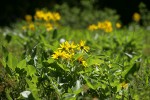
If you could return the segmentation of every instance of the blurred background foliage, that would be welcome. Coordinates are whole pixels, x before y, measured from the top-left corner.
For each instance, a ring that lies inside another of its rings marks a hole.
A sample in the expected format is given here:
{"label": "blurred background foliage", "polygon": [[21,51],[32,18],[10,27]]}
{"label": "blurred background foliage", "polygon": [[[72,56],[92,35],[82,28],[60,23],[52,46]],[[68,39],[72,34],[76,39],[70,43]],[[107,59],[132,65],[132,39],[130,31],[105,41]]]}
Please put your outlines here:
{"label": "blurred background foliage", "polygon": [[117,11],[107,8],[102,9],[104,10],[100,10],[94,7],[94,3],[96,2],[92,1],[88,1],[84,0],[80,2],[80,7],[75,6],[71,8],[66,4],[68,3],[64,3],[61,5],[55,5],[55,10],[59,11],[61,13],[62,19],[61,21],[60,19],[60,23],[64,26],[72,27],[77,28],[87,28],[87,24],[88,25],[95,23],[98,23],[96,22],[101,21],[108,20],[112,22],[117,22],[118,19],[119,21],[119,17],[116,12]]}
{"label": "blurred background foliage", "polygon": [[[134,12],[141,12],[143,15],[143,12],[146,16],[150,8],[150,5],[149,0],[110,0],[112,1],[108,0],[14,0],[16,1],[10,0],[6,0],[0,3],[1,10],[0,8],[0,11],[1,16],[0,17],[0,26],[10,25],[13,21],[14,22],[18,21],[18,19],[24,19],[24,17],[27,13],[28,14],[34,15],[36,9],[39,8],[46,8],[50,10],[57,10],[61,13],[64,18],[65,19],[60,22],[64,25],[68,22],[70,26],[79,27],[73,22],[80,22],[81,26],[85,27],[85,24],[91,24],[86,21],[88,20],[92,20],[90,21],[94,23],[98,20],[97,19],[103,20],[104,18],[103,16],[111,20],[113,19],[114,21],[118,19],[119,17],[119,16],[116,16],[116,13],[120,15],[120,19],[121,20],[123,24],[127,24],[132,21],[132,15]],[[149,24],[147,23],[150,17],[147,16],[148,17],[143,16],[142,19],[145,20],[142,24],[145,25]],[[139,11],[139,4],[141,3],[142,1],[144,5],[141,5],[140,7],[143,8]],[[143,10],[146,8],[147,10]],[[113,16],[112,18],[109,16]],[[83,22],[80,21],[82,20]]]}

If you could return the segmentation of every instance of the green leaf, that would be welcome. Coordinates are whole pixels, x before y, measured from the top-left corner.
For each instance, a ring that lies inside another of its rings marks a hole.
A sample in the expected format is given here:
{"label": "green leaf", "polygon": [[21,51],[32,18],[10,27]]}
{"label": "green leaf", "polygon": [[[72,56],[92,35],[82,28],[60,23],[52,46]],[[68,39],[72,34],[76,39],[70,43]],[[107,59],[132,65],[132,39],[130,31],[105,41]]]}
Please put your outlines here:
{"label": "green leaf", "polygon": [[85,54],[83,53],[78,53],[74,55],[74,60],[77,60],[78,58],[83,56]]}
{"label": "green leaf", "polygon": [[21,61],[17,64],[17,67],[21,69],[26,68],[26,60],[25,59]]}
{"label": "green leaf", "polygon": [[122,73],[122,77],[125,77],[132,68],[134,66],[129,66],[129,67],[125,69]]}
{"label": "green leaf", "polygon": [[36,68],[34,66],[30,65],[28,65],[27,68],[27,75],[30,75],[31,76],[35,74],[36,72]]}
{"label": "green leaf", "polygon": [[29,89],[31,92],[35,100],[40,100],[38,91],[39,91],[37,87],[36,83],[34,83],[30,80],[26,78],[26,82],[28,83]]}
{"label": "green leaf", "polygon": [[61,68],[65,71],[70,71],[67,67],[61,64],[57,63],[59,66]]}
{"label": "green leaf", "polygon": [[97,58],[91,58],[91,57],[87,59],[87,62],[88,66],[95,65],[102,65],[100,64],[104,63],[104,61]]}
{"label": "green leaf", "polygon": [[48,62],[50,64],[54,62],[55,60],[53,58],[49,58],[46,62]]}
{"label": "green leaf", "polygon": [[84,77],[83,77],[86,82],[87,86],[93,89],[94,90],[95,89],[93,85],[88,81],[88,78]]}
{"label": "green leaf", "polygon": [[83,91],[83,89],[81,88],[79,89],[74,91],[73,93],[76,95],[77,95]]}
{"label": "green leaf", "polygon": [[131,74],[131,75],[135,75],[133,74],[138,71],[140,67],[140,63],[139,62],[135,62],[137,63],[133,63],[135,64],[127,68],[123,71],[122,76],[125,78],[129,77],[127,76]]}
{"label": "green leaf", "polygon": [[11,54],[13,53],[9,53],[8,55],[8,59],[7,63],[8,67],[10,67],[14,72],[17,65],[17,59]]}
{"label": "green leaf", "polygon": [[122,88],[121,83],[117,85],[117,92],[119,92]]}
{"label": "green leaf", "polygon": [[57,30],[58,29],[54,29],[52,37],[53,39],[57,38],[57,33],[58,35]]}

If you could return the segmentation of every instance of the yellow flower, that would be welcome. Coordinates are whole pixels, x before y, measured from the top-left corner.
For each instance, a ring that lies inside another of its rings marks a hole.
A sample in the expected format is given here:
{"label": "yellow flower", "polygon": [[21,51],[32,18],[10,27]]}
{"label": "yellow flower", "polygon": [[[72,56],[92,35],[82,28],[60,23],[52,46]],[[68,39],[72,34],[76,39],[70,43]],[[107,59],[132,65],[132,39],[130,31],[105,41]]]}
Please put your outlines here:
{"label": "yellow flower", "polygon": [[48,21],[53,20],[53,15],[50,11],[45,14],[46,18],[45,20]]}
{"label": "yellow flower", "polygon": [[33,23],[32,23],[30,24],[29,25],[29,29],[31,30],[35,30],[35,27]]}
{"label": "yellow flower", "polygon": [[69,45],[68,41],[63,42],[61,45],[60,43],[60,48],[57,49],[61,50],[68,50],[70,43]]}
{"label": "yellow flower", "polygon": [[133,19],[135,22],[139,22],[141,18],[141,15],[139,13],[135,12],[133,15]]}
{"label": "yellow flower", "polygon": [[113,28],[111,27],[107,27],[103,30],[106,32],[112,32],[113,30]]}
{"label": "yellow flower", "polygon": [[87,46],[85,46],[85,41],[82,41],[82,39],[78,45],[78,48],[76,49],[83,51],[81,52],[85,51],[88,52],[89,51],[89,47]]}
{"label": "yellow flower", "polygon": [[61,50],[58,50],[57,52],[56,50],[52,56],[53,59],[57,59],[60,58],[62,53]]}
{"label": "yellow flower", "polygon": [[105,27],[104,23],[100,22],[98,22],[98,29],[104,29]]}
{"label": "yellow flower", "polygon": [[61,57],[61,58],[66,59],[67,59],[71,58],[71,54],[70,56],[67,52],[63,51],[62,50]]}
{"label": "yellow flower", "polygon": [[64,51],[58,50],[57,51],[56,50],[52,56],[53,59],[60,59],[58,58],[66,59],[70,59],[72,55],[69,54]]}
{"label": "yellow flower", "polygon": [[55,12],[54,14],[53,12],[53,20],[56,21],[61,19],[61,17],[59,13]]}
{"label": "yellow flower", "polygon": [[112,27],[112,23],[111,22],[106,20],[104,23],[105,25],[105,27]]}
{"label": "yellow flower", "polygon": [[87,67],[87,65],[86,61],[82,61],[82,65],[86,67]]}
{"label": "yellow flower", "polygon": [[40,19],[40,20],[44,18],[45,15],[43,11],[41,10],[37,10],[34,17],[36,19]]}
{"label": "yellow flower", "polygon": [[53,29],[53,25],[51,23],[47,23],[45,26],[46,26],[47,31],[51,31]]}
{"label": "yellow flower", "polygon": [[28,22],[32,22],[32,16],[30,15],[25,15],[25,20]]}
{"label": "yellow flower", "polygon": [[116,23],[116,27],[119,28],[121,28],[121,24],[120,23]]}
{"label": "yellow flower", "polygon": [[104,26],[104,31],[107,32],[112,32],[113,31],[112,24],[110,21],[105,21],[104,24],[105,28]]}
{"label": "yellow flower", "polygon": [[57,49],[68,51],[66,52],[73,52],[76,47],[77,47],[74,43],[73,41],[71,44],[67,41],[65,43],[64,41],[61,45],[60,43],[60,48]]}
{"label": "yellow flower", "polygon": [[127,89],[128,87],[128,83],[123,82],[122,81],[121,86],[123,89]]}
{"label": "yellow flower", "polygon": [[89,26],[88,29],[89,30],[94,31],[92,30],[97,30],[98,29],[97,25],[93,24]]}
{"label": "yellow flower", "polygon": [[69,46],[68,48],[68,52],[74,53],[74,49],[77,47],[74,43],[73,41]]}
{"label": "yellow flower", "polygon": [[83,58],[82,56],[78,58],[78,62],[82,64],[83,66],[87,67],[87,63],[86,62]]}

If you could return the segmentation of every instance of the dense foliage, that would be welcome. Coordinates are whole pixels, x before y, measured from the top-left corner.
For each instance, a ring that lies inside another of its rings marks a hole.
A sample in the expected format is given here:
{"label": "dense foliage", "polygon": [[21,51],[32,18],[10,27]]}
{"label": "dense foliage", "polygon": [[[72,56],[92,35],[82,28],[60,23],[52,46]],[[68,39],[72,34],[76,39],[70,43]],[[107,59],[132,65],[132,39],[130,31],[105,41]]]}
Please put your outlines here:
{"label": "dense foliage", "polygon": [[[24,16],[26,20],[14,24],[12,29],[8,28],[8,27],[0,29],[0,74],[0,99],[5,100],[76,100],[106,100],[110,99],[129,100],[148,100],[150,92],[150,37],[149,30],[145,27],[140,26],[139,22],[143,16],[138,13],[133,13],[133,22],[128,26],[122,26],[121,22],[119,22],[118,15],[113,16],[114,14],[113,10],[99,11],[98,16],[102,13],[103,17],[99,17],[95,20],[91,22],[89,19],[85,20],[83,16],[78,20],[75,18],[75,25],[71,26],[70,22],[58,12],[53,12],[45,9],[43,10],[37,10],[34,16],[28,15]],[[86,10],[79,14],[80,15],[86,15]],[[78,14],[72,15],[70,16],[77,16]],[[87,18],[92,15],[86,16],[84,17]],[[69,11],[71,9],[65,8]]]}

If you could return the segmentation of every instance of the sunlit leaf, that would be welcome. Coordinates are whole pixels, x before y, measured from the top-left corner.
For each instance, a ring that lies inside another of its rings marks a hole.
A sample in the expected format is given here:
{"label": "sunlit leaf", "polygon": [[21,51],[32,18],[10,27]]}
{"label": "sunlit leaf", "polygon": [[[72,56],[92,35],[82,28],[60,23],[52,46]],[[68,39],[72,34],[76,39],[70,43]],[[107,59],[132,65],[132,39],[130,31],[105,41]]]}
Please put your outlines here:
{"label": "sunlit leaf", "polygon": [[8,59],[7,63],[8,67],[10,67],[14,72],[15,70],[15,69],[17,66],[17,59],[11,54],[13,53],[9,53],[8,55]]}

